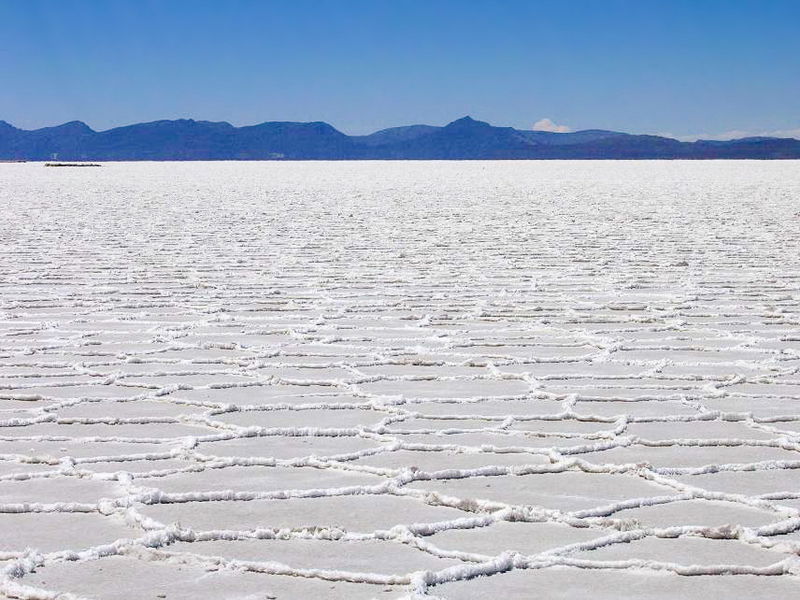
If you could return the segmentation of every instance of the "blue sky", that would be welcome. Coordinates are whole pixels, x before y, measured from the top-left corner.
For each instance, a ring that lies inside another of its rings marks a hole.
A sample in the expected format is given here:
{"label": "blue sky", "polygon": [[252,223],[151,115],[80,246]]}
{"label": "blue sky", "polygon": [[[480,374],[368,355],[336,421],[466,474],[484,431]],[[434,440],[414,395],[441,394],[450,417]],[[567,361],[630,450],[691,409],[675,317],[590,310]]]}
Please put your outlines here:
{"label": "blue sky", "polygon": [[495,124],[529,128],[542,118],[573,129],[598,128],[689,136],[703,134],[793,132],[800,136],[800,0],[568,0],[552,1],[349,0],[223,1],[139,0],[0,0],[0,118],[28,129],[80,118],[96,129],[156,119],[186,117],[249,124],[270,120],[325,120],[347,133],[364,133],[390,126],[415,123],[443,124],[466,114]]}

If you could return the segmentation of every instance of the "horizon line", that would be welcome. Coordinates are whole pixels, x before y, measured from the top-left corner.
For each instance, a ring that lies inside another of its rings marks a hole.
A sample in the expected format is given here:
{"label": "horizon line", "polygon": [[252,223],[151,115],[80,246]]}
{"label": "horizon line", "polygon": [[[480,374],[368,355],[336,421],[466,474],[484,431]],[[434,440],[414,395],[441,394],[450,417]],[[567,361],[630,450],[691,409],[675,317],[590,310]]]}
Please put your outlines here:
{"label": "horizon line", "polygon": [[[170,123],[187,122],[226,125],[236,129],[240,129],[270,124],[301,124],[305,125],[318,124],[326,125],[348,137],[365,137],[388,130],[410,127],[429,127],[441,129],[460,121],[468,120],[489,125],[493,127],[511,129],[539,134],[566,135],[598,131],[618,133],[627,135],[656,137],[678,141],[684,143],[692,143],[700,141],[733,141],[757,138],[782,139],[792,139],[800,141],[800,129],[794,130],[754,133],[736,130],[717,135],[709,134],[679,136],[669,133],[637,133],[599,128],[567,129],[552,130],[531,128],[523,129],[511,126],[497,125],[466,115],[442,125],[433,125],[426,123],[414,123],[384,127],[365,134],[349,134],[329,122],[321,120],[298,121],[288,120],[268,120],[250,124],[236,125],[226,120],[217,121],[193,117],[167,118],[133,122],[104,129],[95,129],[85,121],[77,119],[30,129],[19,127],[1,118],[0,122],[20,131],[33,132],[61,127],[72,124],[80,124],[94,133],[104,133],[123,128],[159,123]],[[742,134],[738,137],[732,137],[732,134]],[[541,119],[551,123],[549,119]]]}

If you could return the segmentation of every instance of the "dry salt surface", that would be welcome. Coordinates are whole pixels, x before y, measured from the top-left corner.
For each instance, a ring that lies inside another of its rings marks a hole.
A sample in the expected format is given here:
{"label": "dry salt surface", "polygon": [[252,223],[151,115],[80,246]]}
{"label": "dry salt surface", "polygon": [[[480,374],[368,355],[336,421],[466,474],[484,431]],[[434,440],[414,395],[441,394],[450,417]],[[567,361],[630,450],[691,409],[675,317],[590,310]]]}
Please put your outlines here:
{"label": "dry salt surface", "polygon": [[471,599],[475,598],[632,599],[799,597],[800,585],[800,170],[799,162],[120,163],[89,170],[44,169],[38,164],[0,164],[0,597],[31,599]]}

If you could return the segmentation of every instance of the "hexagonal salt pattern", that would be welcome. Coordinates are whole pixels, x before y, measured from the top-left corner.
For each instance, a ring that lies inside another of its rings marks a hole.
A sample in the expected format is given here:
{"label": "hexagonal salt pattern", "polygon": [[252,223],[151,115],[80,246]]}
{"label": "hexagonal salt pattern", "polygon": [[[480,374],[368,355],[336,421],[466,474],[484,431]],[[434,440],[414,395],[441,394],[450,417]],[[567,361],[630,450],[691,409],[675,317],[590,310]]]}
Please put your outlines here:
{"label": "hexagonal salt pattern", "polygon": [[212,163],[107,164],[101,169],[44,169],[35,163],[0,165],[0,597],[126,599],[459,598],[601,598],[794,597],[800,588],[800,175],[795,162]]}

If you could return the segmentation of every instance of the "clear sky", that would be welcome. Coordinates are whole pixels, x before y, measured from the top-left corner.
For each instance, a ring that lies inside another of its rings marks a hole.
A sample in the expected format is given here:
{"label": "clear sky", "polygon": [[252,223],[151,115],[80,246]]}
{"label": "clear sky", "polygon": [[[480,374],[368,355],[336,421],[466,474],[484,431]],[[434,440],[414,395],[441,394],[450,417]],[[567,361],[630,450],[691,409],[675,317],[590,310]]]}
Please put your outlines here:
{"label": "clear sky", "polygon": [[96,129],[163,118],[226,120],[238,126],[272,120],[324,120],[351,135],[411,123],[443,124],[466,114],[495,124],[529,128],[544,118],[573,129],[598,128],[677,135],[800,131],[800,0],[282,0],[0,0],[0,119],[29,129],[79,119]]}

